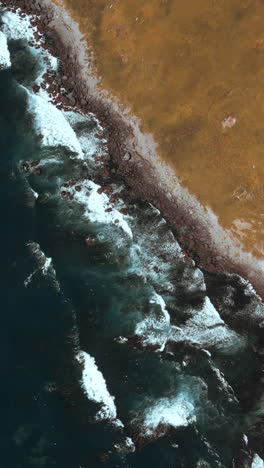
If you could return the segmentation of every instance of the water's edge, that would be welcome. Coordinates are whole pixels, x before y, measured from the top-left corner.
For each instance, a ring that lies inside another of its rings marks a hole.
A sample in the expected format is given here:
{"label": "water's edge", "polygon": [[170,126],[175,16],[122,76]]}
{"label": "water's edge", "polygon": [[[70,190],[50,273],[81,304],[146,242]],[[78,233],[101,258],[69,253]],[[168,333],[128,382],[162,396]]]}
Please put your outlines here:
{"label": "water's edge", "polygon": [[[150,204],[139,200],[133,202],[109,154],[108,135],[93,113],[80,113],[75,104],[75,96],[70,103],[58,62],[47,52],[45,36],[38,32],[35,18],[4,11],[2,18],[2,30],[7,40],[2,84],[1,109],[11,108],[5,126],[15,129],[17,145],[7,162],[3,151],[3,189],[21,199],[17,210],[29,213],[13,262],[22,255],[23,261],[22,273],[18,280],[20,295],[29,290],[35,298],[34,306],[38,311],[39,287],[63,304],[57,328],[61,330],[61,341],[51,346],[50,355],[59,355],[51,377],[40,384],[41,390],[60,399],[71,408],[66,413],[79,434],[89,434],[90,442],[84,436],[79,456],[76,451],[79,442],[74,442],[76,460],[63,461],[64,466],[80,466],[92,459],[93,466],[103,463],[113,466],[152,466],[152,460],[156,460],[156,466],[230,466],[256,466],[254,459],[263,455],[263,437],[260,427],[262,419],[263,304],[249,283],[236,275],[202,272],[180,247],[172,230],[159,211]],[[34,424],[29,427],[24,423],[18,437],[12,435],[15,446],[24,448],[31,439]],[[37,455],[26,454],[25,464],[38,464],[49,448],[44,442]],[[48,458],[43,466],[61,466],[56,449],[52,464]],[[47,336],[47,342],[40,353],[44,364],[50,344]],[[51,314],[60,307],[53,303],[50,309]],[[47,308],[46,304],[42,313],[45,324]],[[13,231],[12,220],[7,217],[7,223]],[[12,138],[4,143],[7,152]],[[8,51],[13,65],[10,70]],[[20,232],[19,218],[16,230]]]}

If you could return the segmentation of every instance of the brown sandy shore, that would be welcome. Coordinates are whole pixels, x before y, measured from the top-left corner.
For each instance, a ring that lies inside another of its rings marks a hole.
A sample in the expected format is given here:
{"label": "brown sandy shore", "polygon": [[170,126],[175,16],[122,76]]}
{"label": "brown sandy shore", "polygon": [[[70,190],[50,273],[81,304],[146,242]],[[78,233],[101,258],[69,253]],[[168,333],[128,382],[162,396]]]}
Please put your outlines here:
{"label": "brown sandy shore", "polygon": [[249,253],[243,252],[240,246],[235,245],[227,233],[222,229],[213,213],[203,207],[199,203],[186,189],[182,188],[173,171],[162,162],[156,154],[155,144],[150,135],[141,134],[137,120],[129,116],[126,110],[107,94],[102,95],[96,86],[96,79],[91,70],[86,45],[76,24],[62,6],[55,5],[51,0],[5,0],[0,5],[7,7],[19,7],[25,13],[38,15],[37,26],[48,37],[46,46],[60,61],[59,71],[60,76],[58,81],[63,83],[63,87],[67,90],[70,96],[64,96],[63,103],[86,112],[93,112],[103,126],[108,143],[108,147],[110,158],[111,178],[122,179],[127,187],[127,195],[130,200],[142,200],[150,202],[157,207],[171,224],[176,234],[177,240],[185,252],[196,261],[198,266],[209,271],[221,271],[238,274],[251,282],[257,292],[263,299],[264,295],[264,262],[255,258]]}

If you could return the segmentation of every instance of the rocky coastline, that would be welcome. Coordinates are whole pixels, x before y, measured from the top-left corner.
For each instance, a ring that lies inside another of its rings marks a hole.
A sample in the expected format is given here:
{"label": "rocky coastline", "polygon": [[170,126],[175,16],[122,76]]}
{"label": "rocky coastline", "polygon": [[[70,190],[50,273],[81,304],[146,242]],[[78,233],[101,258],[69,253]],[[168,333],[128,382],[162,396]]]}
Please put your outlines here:
{"label": "rocky coastline", "polygon": [[[184,202],[182,193],[179,188],[179,197],[173,198],[165,189],[163,183],[164,174],[160,174],[154,163],[153,148],[145,147],[145,152],[135,123],[124,117],[108,98],[103,99],[93,88],[93,83],[84,81],[83,71],[78,61],[79,56],[75,49],[74,40],[71,47],[65,43],[66,39],[56,27],[61,18],[56,16],[55,7],[46,0],[41,3],[16,0],[1,3],[8,8],[21,8],[20,15],[30,14],[35,40],[34,47],[46,49],[59,59],[59,71],[47,70],[39,84],[34,85],[33,90],[37,95],[43,88],[48,93],[50,101],[61,110],[77,110],[85,115],[91,112],[98,118],[103,128],[103,135],[106,139],[108,147],[108,155],[96,157],[102,163],[95,179],[103,186],[96,191],[100,194],[103,192],[109,196],[110,202],[116,196],[111,187],[114,181],[125,185],[121,197],[128,203],[146,201],[151,203],[161,210],[162,214],[169,222],[175,236],[185,253],[185,261],[189,262],[190,258],[194,259],[197,265],[207,270],[204,273],[208,296],[226,322],[232,329],[245,331],[257,337],[259,344],[263,343],[263,308],[260,300],[249,283],[231,273],[235,273],[251,280],[258,293],[263,295],[260,269],[244,262],[235,261],[230,249],[229,255],[223,256],[221,252],[221,243],[217,244],[208,224],[200,222],[202,212],[196,213],[194,202],[189,198],[189,205]],[[237,441],[236,466],[253,466],[253,449],[263,457],[262,438],[262,427],[260,422],[252,426],[249,436],[249,448],[242,439]],[[77,195],[82,191],[81,185],[74,180],[62,186],[61,198],[73,197],[74,189]],[[29,161],[20,166],[21,171],[40,175],[42,170],[37,161]],[[138,447],[143,443],[138,434],[133,435],[133,426],[130,432]],[[164,427],[159,425],[154,438],[164,434]],[[256,398],[252,399],[258,401],[261,397],[261,389],[256,385]],[[263,357],[263,351],[253,344],[259,358]],[[93,243],[93,239],[87,237],[85,241],[88,246]],[[75,34],[71,29],[68,40]],[[126,214],[126,208],[121,208],[120,212]],[[173,341],[169,345],[174,352]],[[216,377],[221,380],[220,374],[215,373]],[[105,211],[113,211],[112,206]],[[249,386],[249,394],[253,390]],[[186,343],[180,346],[188,347]],[[221,271],[229,273],[215,273]]]}
{"label": "rocky coastline", "polygon": [[[36,27],[35,38],[46,38],[39,46],[47,49],[59,59],[59,69],[57,75],[46,73],[41,86],[48,91],[54,104],[60,108],[79,110],[85,114],[91,112],[98,118],[104,130],[104,135],[107,140],[109,157],[100,175],[101,181],[106,186],[112,181],[122,181],[126,188],[124,195],[129,202],[141,200],[149,202],[156,206],[170,224],[180,245],[188,257],[192,258],[199,267],[211,272],[223,272],[240,275],[250,281],[259,295],[263,298],[264,294],[263,269],[262,261],[255,259],[249,253],[245,253],[231,241],[219,225],[214,215],[202,207],[186,190],[182,188],[170,169],[159,161],[155,153],[155,145],[149,136],[142,135],[137,122],[120,111],[120,107],[108,97],[99,93],[86,56],[86,47],[75,25],[63,8],[48,0],[42,2],[19,0],[2,1],[2,6],[9,8],[21,8],[21,14],[36,15],[32,25]],[[39,92],[36,86],[33,91]]]}

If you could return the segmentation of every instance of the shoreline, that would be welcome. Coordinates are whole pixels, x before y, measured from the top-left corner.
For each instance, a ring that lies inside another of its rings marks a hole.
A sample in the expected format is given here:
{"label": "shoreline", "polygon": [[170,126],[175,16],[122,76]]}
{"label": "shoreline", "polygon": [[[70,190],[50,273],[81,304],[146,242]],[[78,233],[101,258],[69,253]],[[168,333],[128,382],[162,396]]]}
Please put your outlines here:
{"label": "shoreline", "polygon": [[[70,147],[74,155],[72,158],[72,164],[73,172],[67,172],[64,180],[64,184],[58,183],[59,190],[58,197],[67,200],[73,200],[78,201],[86,189],[90,191],[86,183],[90,184],[90,188],[94,188],[93,193],[104,196],[108,194],[109,204],[103,206],[104,216],[110,217],[112,212],[115,223],[118,212],[125,215],[138,206],[141,208],[139,194],[142,194],[142,198],[148,200],[156,197],[161,205],[163,202],[163,195],[165,204],[171,200],[167,200],[166,193],[162,191],[162,187],[157,186],[151,193],[150,188],[148,184],[159,183],[158,172],[155,176],[154,169],[149,161],[142,159],[141,164],[141,155],[137,152],[137,147],[130,151],[124,154],[121,152],[127,149],[126,142],[131,143],[131,148],[135,138],[129,134],[130,127],[125,127],[125,121],[123,122],[119,114],[113,114],[111,113],[104,115],[107,109],[107,104],[100,106],[100,99],[91,98],[91,104],[87,102],[84,104],[80,103],[81,95],[73,95],[73,85],[69,82],[70,78],[62,73],[68,70],[62,68],[60,63],[57,72],[57,59],[46,61],[44,56],[43,64],[49,63],[49,66],[44,66],[45,71],[42,75],[38,75],[38,79],[33,81],[35,84],[30,86],[29,92],[31,101],[44,100],[41,109],[45,115],[49,117],[53,115],[53,111],[58,114],[65,115],[69,111],[73,110],[79,113],[78,117],[83,118],[80,114],[80,106],[87,106],[88,110],[81,112],[84,114],[91,111],[91,106],[94,105],[97,112],[92,112],[97,116],[102,115],[102,118],[96,127],[95,139],[101,140],[105,143],[104,134],[108,139],[108,148],[110,147],[109,138],[112,145],[117,144],[112,147],[111,161],[107,151],[100,155],[100,148],[93,151],[92,158],[103,163],[93,166],[88,164],[84,175],[80,169],[80,174],[84,178],[78,178],[78,166],[82,167],[86,165],[85,152],[83,152],[84,158],[82,158],[78,152],[78,145],[74,144]],[[133,334],[127,334],[114,337],[113,341],[119,345],[125,345],[126,349],[138,348],[152,353],[165,351],[164,356],[164,362],[171,359],[170,355],[177,357],[177,351],[181,350],[180,354],[183,358],[182,365],[183,368],[189,364],[189,358],[192,365],[196,365],[196,350],[198,359],[206,359],[210,370],[213,374],[217,387],[217,391],[223,392],[230,402],[229,398],[233,399],[232,387],[229,388],[228,382],[224,377],[226,370],[226,364],[223,359],[220,369],[216,368],[210,360],[211,354],[209,350],[204,349],[205,346],[214,349],[214,342],[212,336],[218,341],[225,341],[225,331],[230,330],[231,334],[234,329],[239,334],[241,328],[243,334],[258,338],[261,345],[261,313],[263,317],[263,313],[261,305],[259,309],[259,300],[255,295],[249,284],[241,278],[233,276],[227,278],[227,275],[223,274],[224,279],[219,278],[220,274],[211,274],[212,278],[208,277],[210,273],[204,272],[204,277],[202,295],[207,294],[203,310],[197,309],[194,305],[195,315],[192,319],[183,323],[180,327],[174,325],[179,323],[173,315],[174,309],[168,308],[168,313],[162,295],[168,292],[165,285],[164,291],[160,290],[164,284],[159,276],[154,284],[150,280],[150,283],[158,293],[150,298],[149,304],[155,304],[160,307],[161,318],[158,317],[156,321],[151,319],[151,312],[145,320],[138,322]],[[167,432],[168,438],[173,437],[174,433],[173,431],[178,429],[177,423],[174,430],[173,422],[169,417],[170,412],[181,412],[181,400],[161,398],[154,404],[149,406],[149,410],[144,412],[145,418],[136,417],[129,419],[120,415],[121,420],[125,422],[125,434],[123,434],[123,428],[118,423],[119,419],[112,421],[118,436],[122,437],[121,442],[114,446],[119,453],[129,453],[141,448],[152,440],[161,437]],[[97,348],[90,350],[88,345],[86,349],[86,336],[78,341],[78,332],[76,328],[76,334],[69,335],[69,341],[72,345],[72,355],[76,357],[76,362],[73,363],[69,360],[66,367],[67,376],[65,378],[65,368],[62,372],[63,382],[59,384],[59,391],[66,402],[72,402],[73,406],[79,407],[76,417],[78,420],[82,411],[86,414],[87,410],[87,403],[79,388],[72,387],[69,383],[73,370],[74,374],[73,380],[76,380],[75,373],[80,377],[80,372],[83,371],[83,384],[82,389],[85,390],[84,380],[86,372],[95,373],[100,380],[104,387],[105,381],[110,383],[110,392],[104,393],[112,409],[112,415],[114,415],[116,410],[112,407],[113,400],[112,395],[119,398],[119,391],[113,390],[114,386],[114,379],[107,371],[107,359],[100,362],[100,352],[98,361]],[[155,262],[155,266],[151,269],[156,273],[159,273],[159,269],[166,272],[166,257],[168,254],[170,265],[177,264],[177,258],[174,258],[174,254],[179,245],[175,241],[174,249],[168,250],[162,248],[166,243],[166,236],[163,229],[159,229],[159,224],[151,222],[143,222],[139,215],[145,235],[149,232],[150,238],[144,236],[143,240],[144,242],[142,251],[146,254],[145,246],[151,245],[149,252],[147,251],[146,271]],[[262,456],[262,440],[258,441],[258,435],[254,435],[255,427],[255,423],[258,418],[255,414],[254,409],[260,398],[261,388],[257,387],[253,392],[250,386],[251,381],[246,381],[246,389],[249,389],[250,395],[250,401],[253,397],[254,408],[250,408],[251,425],[248,431],[250,442],[250,447],[242,453],[241,440],[235,440],[235,447],[231,447],[237,459],[241,450],[241,457],[249,459],[251,464],[253,457],[252,449]],[[56,50],[53,43],[49,47],[52,37],[48,32],[46,38],[42,34],[41,29],[46,31],[38,22],[34,15],[25,18],[26,15],[19,11],[14,17],[22,16],[27,24],[30,23],[33,28],[28,27],[29,34],[25,37],[25,41],[20,47],[27,50],[28,36],[31,36],[33,43],[29,44],[40,50],[36,53],[45,56],[46,50],[58,56],[58,46]],[[68,148],[69,140],[63,138],[68,136],[67,129],[64,133],[64,128],[59,118],[56,119],[50,118],[47,127],[47,133],[51,132],[56,137],[54,147],[60,140]],[[18,170],[31,174],[40,175],[42,170],[41,157],[39,161],[32,158],[27,159],[29,152],[23,160]],[[115,200],[117,193],[111,186],[116,180],[118,186],[124,180],[124,176],[130,184],[126,183],[126,188],[119,192],[124,200],[129,203],[130,199],[132,203],[127,208],[126,203],[122,207],[117,203],[116,212],[114,202],[111,206],[111,199]],[[87,237],[81,234],[76,243],[78,250],[80,246],[80,241],[83,242],[84,250],[93,245],[93,235]],[[35,187],[36,192],[30,187],[31,192],[32,205],[40,196],[39,202],[40,206],[45,199],[41,188]],[[185,263],[189,262],[187,251],[189,242],[198,237],[193,235],[195,231],[190,223],[190,230],[186,236]],[[176,300],[178,292],[181,290],[181,284],[177,284],[177,271],[173,269],[171,277],[173,283],[176,277],[176,283],[174,291]],[[57,249],[55,244],[54,250],[48,251],[49,255],[45,261],[43,273],[53,258],[56,258],[54,254]],[[253,357],[261,358],[262,349],[258,352],[257,346],[251,345],[249,341],[249,348],[250,353],[254,353]],[[224,280],[229,281],[231,278],[236,283],[234,289],[234,302],[230,301],[230,288],[232,291],[232,285],[225,284]],[[157,327],[161,326],[161,330],[156,340],[152,338],[151,329],[152,326]],[[157,411],[159,415],[161,409],[168,418],[164,425],[157,417]],[[170,313],[172,318],[171,325],[174,334],[170,334],[170,340],[166,334],[167,325],[170,324]],[[76,210],[76,217],[72,219],[73,230],[81,217],[80,213]],[[86,387],[86,393],[89,400],[93,400],[93,388]],[[37,135],[43,140],[43,146],[48,145],[45,139],[47,135],[40,130]],[[108,348],[109,340],[107,336],[106,341],[107,344],[99,342],[99,348],[103,351]],[[191,277],[191,286],[199,283],[199,279],[195,276]],[[158,261],[155,261],[156,250],[162,245]],[[188,399],[182,401],[183,406],[183,410],[188,409]],[[31,127],[35,128],[33,119],[29,118],[27,124]],[[168,223],[165,229],[174,230],[174,234],[177,234],[172,225]],[[248,408],[242,398],[242,412]],[[11,31],[19,30],[15,18],[13,24],[15,27]],[[149,420],[150,422],[155,415],[155,424],[148,426]],[[145,176],[146,187],[139,185]],[[25,288],[32,277],[28,276],[25,281]],[[141,297],[136,288],[132,301],[136,296]],[[67,249],[67,243],[63,253],[71,252],[71,248]],[[184,269],[188,269],[188,265],[184,265],[181,252],[181,260]],[[97,403],[102,402],[101,398],[102,394],[98,393],[98,398]],[[202,394],[203,388],[198,387],[197,393]],[[138,425],[146,428],[139,433]],[[145,265],[145,263],[140,263],[140,273]],[[100,456],[100,461],[105,461],[103,452]],[[102,119],[104,119],[104,133],[101,127]],[[184,231],[177,235],[184,239]],[[116,128],[113,122],[112,115],[116,118]],[[145,435],[145,431],[149,427],[150,434]],[[156,178],[153,183],[151,178],[153,173]],[[131,259],[136,251],[131,249]],[[243,301],[250,306],[243,308]],[[179,205],[175,209],[181,209],[180,200],[178,200]],[[185,424],[185,417],[181,420],[184,428]],[[108,125],[112,125],[113,132],[111,133]],[[203,336],[205,330],[207,330],[209,335]],[[102,406],[102,410],[107,410],[108,406]],[[86,357],[86,363],[94,365],[85,366],[85,355]],[[79,162],[75,162],[75,155],[77,155]],[[232,335],[229,339],[231,345],[233,341]],[[58,113],[55,106],[63,111]],[[100,187],[94,183],[94,180],[99,182]],[[34,115],[34,112],[29,111],[29,116]],[[89,181],[91,174],[93,175],[93,181]],[[92,201],[92,206],[97,206],[96,202]],[[65,212],[61,212],[63,222]],[[178,275],[184,276],[181,269]],[[50,173],[47,172],[47,180],[49,180]],[[40,98],[34,96],[34,92],[38,95],[39,93]],[[195,263],[190,261],[192,269]],[[66,154],[65,161],[68,161],[68,154]],[[73,258],[78,258],[78,252],[76,257],[71,254]],[[104,270],[103,274],[107,277],[107,273]],[[186,217],[187,222],[189,218],[187,212]],[[163,340],[166,335],[167,343]],[[39,26],[39,33],[35,30]],[[147,208],[143,202],[143,209]],[[88,355],[84,353],[94,351]],[[102,380],[106,374],[106,381]],[[45,176],[45,167],[42,174]],[[206,252],[207,247],[205,244],[204,248]],[[157,284],[157,289],[152,285]],[[85,290],[85,295],[90,293]],[[129,436],[124,439],[126,433]],[[95,362],[93,356],[97,357]],[[79,377],[78,381],[80,384],[81,380]],[[35,159],[36,154],[32,153]],[[120,247],[117,246],[117,253]],[[86,310],[83,311],[86,317]],[[84,118],[89,118],[86,114]],[[152,158],[151,153],[148,158]],[[75,169],[77,174],[75,179]],[[166,224],[162,218],[162,223]],[[133,229],[137,236],[137,231]],[[193,253],[194,258],[197,253]],[[149,311],[152,312],[151,305]],[[235,365],[231,361],[231,366]],[[68,374],[68,364],[70,369]],[[77,85],[81,86],[79,81]],[[120,142],[117,136],[120,136]],[[53,148],[53,142],[50,147]],[[163,259],[165,260],[163,268]],[[99,280],[95,278],[96,283]],[[82,336],[80,327],[80,336]],[[76,354],[79,349],[80,353]],[[99,368],[96,367],[98,362]],[[238,455],[235,454],[237,449]],[[45,38],[46,42],[42,42]],[[12,50],[10,42],[10,50]],[[51,106],[48,102],[52,102]],[[72,122],[69,118],[68,122]],[[148,171],[144,170],[148,167]],[[132,200],[136,200],[135,204]],[[150,211],[154,208],[150,207]],[[179,304],[179,312],[181,307]],[[251,445],[251,437],[253,441]],[[170,403],[169,408],[167,403]],[[184,218],[182,222],[184,225]]]}
{"label": "shoreline", "polygon": [[[103,97],[96,88],[96,79],[92,75],[87,58],[85,41],[81,41],[82,36],[77,25],[62,6],[55,5],[49,0],[45,0],[39,4],[35,1],[10,0],[1,2],[3,7],[20,8],[23,13],[38,15],[39,19],[35,22],[39,31],[52,40],[43,46],[59,59],[58,81],[67,90],[63,99],[63,107],[79,110],[85,114],[92,112],[102,125],[107,142],[110,159],[109,168],[105,170],[105,179],[122,180],[126,187],[126,196],[129,201],[143,200],[156,206],[170,224],[181,247],[188,256],[195,260],[197,266],[210,272],[223,272],[231,274],[237,274],[250,281],[259,295],[264,298],[264,282],[262,278],[264,267],[264,262],[253,257],[250,253],[246,253],[236,246],[226,232],[220,227],[214,214],[200,205],[198,201],[185,189],[181,187],[173,171],[160,160],[156,154],[155,144],[149,135],[144,135],[140,132],[137,120],[130,117],[120,110],[116,102],[111,101],[110,97]],[[54,88],[54,93],[60,92],[60,86],[50,83]]]}

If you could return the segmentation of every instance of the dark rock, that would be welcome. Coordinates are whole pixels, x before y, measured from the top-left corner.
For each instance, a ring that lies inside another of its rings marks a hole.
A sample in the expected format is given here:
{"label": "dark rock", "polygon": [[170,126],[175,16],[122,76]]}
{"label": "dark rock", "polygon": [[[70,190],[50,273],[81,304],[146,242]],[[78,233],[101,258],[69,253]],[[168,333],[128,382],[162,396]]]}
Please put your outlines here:
{"label": "dark rock", "polygon": [[41,175],[42,171],[39,167],[35,169],[34,172],[35,175]]}
{"label": "dark rock", "polygon": [[33,88],[32,87],[34,93],[38,93],[40,89],[40,86],[36,85],[34,85]]}
{"label": "dark rock", "polygon": [[107,185],[104,189],[104,193],[111,194],[113,191],[113,189],[111,185]]}
{"label": "dark rock", "polygon": [[28,172],[29,170],[29,165],[26,161],[26,163],[23,163],[21,166],[21,170],[24,172]]}
{"label": "dark rock", "polygon": [[127,213],[127,209],[125,208],[123,208],[119,210],[120,213],[126,215]]}
{"label": "dark rock", "polygon": [[68,193],[70,192],[65,191],[61,191],[61,197],[64,199],[68,199],[70,194]]}
{"label": "dark rock", "polygon": [[93,240],[89,235],[85,240],[85,243],[90,246],[93,245],[94,241]]}

